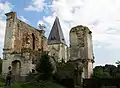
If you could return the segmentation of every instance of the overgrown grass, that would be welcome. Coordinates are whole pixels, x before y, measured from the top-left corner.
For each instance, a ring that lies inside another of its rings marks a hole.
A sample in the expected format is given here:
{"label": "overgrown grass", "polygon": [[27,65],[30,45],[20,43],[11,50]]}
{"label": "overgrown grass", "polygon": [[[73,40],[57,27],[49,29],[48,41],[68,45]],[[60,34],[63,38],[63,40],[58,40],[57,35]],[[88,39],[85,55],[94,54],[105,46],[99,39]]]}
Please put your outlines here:
{"label": "overgrown grass", "polygon": [[0,88],[5,88],[3,87],[5,83],[5,79],[1,76],[0,77]]}
{"label": "overgrown grass", "polygon": [[67,88],[65,87],[60,85],[52,82],[50,81],[39,81],[41,82],[36,82],[22,83],[15,83],[9,88]]}
{"label": "overgrown grass", "polygon": [[[55,83],[51,81],[42,81],[42,80],[38,82],[34,82],[22,83],[11,83],[13,84],[9,87],[5,87],[4,85],[5,83],[5,79],[0,76],[0,88],[67,88],[59,84]],[[80,86],[76,86],[75,88],[82,88]]]}
{"label": "overgrown grass", "polygon": [[20,83],[15,83],[11,85],[10,88],[22,88]]}

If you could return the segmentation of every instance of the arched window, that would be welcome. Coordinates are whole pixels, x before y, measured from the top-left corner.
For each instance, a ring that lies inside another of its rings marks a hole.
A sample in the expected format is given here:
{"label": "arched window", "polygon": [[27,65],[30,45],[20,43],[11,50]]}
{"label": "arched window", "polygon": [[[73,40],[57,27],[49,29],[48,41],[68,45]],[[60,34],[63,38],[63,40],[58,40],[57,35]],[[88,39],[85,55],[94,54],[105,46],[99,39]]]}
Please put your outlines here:
{"label": "arched window", "polygon": [[35,48],[35,37],[33,33],[32,32],[32,37],[33,41],[32,42],[32,47],[34,51]]}

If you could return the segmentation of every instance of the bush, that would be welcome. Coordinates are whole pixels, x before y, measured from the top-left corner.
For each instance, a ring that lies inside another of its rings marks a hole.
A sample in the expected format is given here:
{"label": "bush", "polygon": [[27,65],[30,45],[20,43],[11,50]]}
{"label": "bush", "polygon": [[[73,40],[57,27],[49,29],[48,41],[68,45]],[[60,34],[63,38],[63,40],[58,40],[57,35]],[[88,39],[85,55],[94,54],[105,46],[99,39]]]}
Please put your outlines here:
{"label": "bush", "polygon": [[38,72],[39,78],[39,79],[43,80],[47,80],[51,78],[53,70],[53,67],[51,62],[50,61],[50,56],[46,53],[45,52],[43,53],[38,57],[38,61],[36,65],[36,71]]}
{"label": "bush", "polygon": [[[53,78],[56,82],[69,88],[75,86],[74,85],[74,69],[75,71],[74,63],[68,62],[66,63],[62,62],[64,63],[61,62],[59,63],[57,63],[57,72],[56,73],[53,77]],[[69,87],[69,86],[70,86],[71,87]]]}

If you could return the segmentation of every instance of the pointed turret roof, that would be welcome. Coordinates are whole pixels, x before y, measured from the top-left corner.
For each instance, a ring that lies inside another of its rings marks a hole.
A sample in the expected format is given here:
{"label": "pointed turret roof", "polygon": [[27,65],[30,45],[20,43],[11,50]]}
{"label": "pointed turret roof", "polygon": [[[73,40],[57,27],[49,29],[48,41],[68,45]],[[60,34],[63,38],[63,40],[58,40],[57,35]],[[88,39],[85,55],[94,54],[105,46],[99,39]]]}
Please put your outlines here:
{"label": "pointed turret roof", "polygon": [[65,41],[63,34],[62,29],[60,25],[59,18],[57,16],[55,20],[52,28],[50,34],[48,38],[48,43],[49,45],[53,44],[57,44],[61,43],[66,44]]}

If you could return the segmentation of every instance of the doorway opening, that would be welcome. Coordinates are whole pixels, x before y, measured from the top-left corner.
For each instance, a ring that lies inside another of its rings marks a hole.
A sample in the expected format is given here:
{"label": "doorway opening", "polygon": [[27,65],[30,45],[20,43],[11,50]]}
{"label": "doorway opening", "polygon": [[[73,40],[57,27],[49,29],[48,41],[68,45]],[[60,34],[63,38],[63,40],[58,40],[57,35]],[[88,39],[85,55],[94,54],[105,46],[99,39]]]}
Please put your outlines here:
{"label": "doorway opening", "polygon": [[12,69],[13,79],[16,81],[20,80],[21,68],[21,62],[19,60],[15,60],[13,61],[12,62]]}

